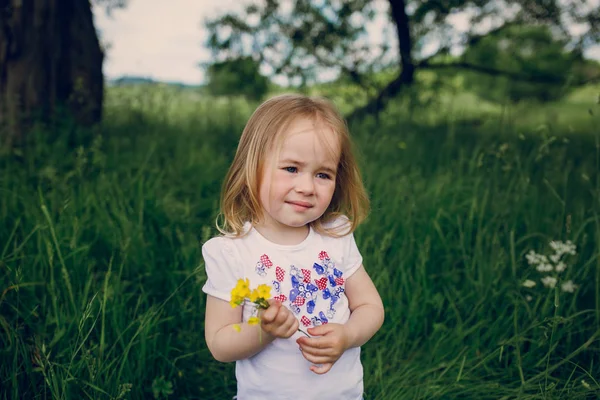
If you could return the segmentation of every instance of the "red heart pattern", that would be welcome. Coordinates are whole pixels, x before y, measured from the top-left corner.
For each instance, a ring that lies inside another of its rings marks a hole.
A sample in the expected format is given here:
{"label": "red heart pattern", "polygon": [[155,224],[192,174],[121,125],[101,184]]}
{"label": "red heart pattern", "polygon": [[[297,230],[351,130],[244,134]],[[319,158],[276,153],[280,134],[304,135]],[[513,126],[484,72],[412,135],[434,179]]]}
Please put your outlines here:
{"label": "red heart pattern", "polygon": [[335,279],[335,283],[340,286],[344,284],[344,278],[340,277]]}
{"label": "red heart pattern", "polygon": [[305,302],[305,298],[300,296],[297,296],[293,303],[294,304],[298,306],[302,306]]}
{"label": "red heart pattern", "polygon": [[304,277],[303,281],[306,283],[309,283],[310,281],[311,275],[311,271],[306,269],[301,269],[301,271]]}
{"label": "red heart pattern", "polygon": [[274,299],[283,303],[284,302],[287,300],[287,296],[283,295],[285,294],[281,294],[273,297]]}
{"label": "red heart pattern", "polygon": [[279,282],[282,282],[285,276],[285,271],[279,266],[277,266],[276,269],[276,277]]}
{"label": "red heart pattern", "polygon": [[327,278],[323,277],[322,276],[319,280],[315,279],[315,282],[319,290],[324,290],[327,286]]}
{"label": "red heart pattern", "polygon": [[266,254],[264,254],[260,257],[260,261],[267,267],[270,268],[273,264],[269,258]]}

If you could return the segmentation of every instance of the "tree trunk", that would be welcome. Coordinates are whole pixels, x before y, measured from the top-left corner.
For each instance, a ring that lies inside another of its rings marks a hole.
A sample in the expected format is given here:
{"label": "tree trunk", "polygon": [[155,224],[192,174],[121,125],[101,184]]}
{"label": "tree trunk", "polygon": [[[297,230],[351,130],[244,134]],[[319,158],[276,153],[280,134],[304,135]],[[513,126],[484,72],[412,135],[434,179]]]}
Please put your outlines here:
{"label": "tree trunk", "polygon": [[84,125],[90,125],[100,121],[102,114],[103,91],[104,87],[102,69],[103,55],[93,23],[93,17],[89,0],[0,0],[0,134],[9,142],[21,141],[34,120],[46,120],[64,107],[77,122]]}
{"label": "tree trunk", "polygon": [[406,6],[404,0],[389,0],[390,7],[392,18],[396,26],[397,31],[401,72],[397,78],[392,81],[385,87],[373,98],[368,101],[366,105],[351,112],[347,117],[350,120],[363,117],[368,114],[373,114],[377,116],[379,112],[384,108],[387,101],[398,94],[403,86],[410,85],[414,82],[415,65],[412,56],[412,47],[413,47],[408,15],[406,13]]}
{"label": "tree trunk", "polygon": [[401,69],[401,81],[405,84],[409,84],[413,82],[414,78],[414,72],[415,68],[412,57],[412,41],[410,32],[409,21],[405,8],[406,6],[404,0],[389,0],[392,17],[396,25],[397,31]]}

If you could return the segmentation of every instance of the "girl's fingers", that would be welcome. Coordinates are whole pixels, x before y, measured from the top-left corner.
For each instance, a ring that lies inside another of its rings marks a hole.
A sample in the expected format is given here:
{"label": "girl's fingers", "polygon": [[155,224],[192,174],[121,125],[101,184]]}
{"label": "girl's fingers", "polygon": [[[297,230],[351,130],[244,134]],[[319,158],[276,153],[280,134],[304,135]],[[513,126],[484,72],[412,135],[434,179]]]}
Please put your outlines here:
{"label": "girl's fingers", "polygon": [[301,350],[304,354],[309,354],[313,356],[325,356],[329,355],[330,349],[323,349],[306,346],[302,345],[301,348],[300,346]]}
{"label": "girl's fingers", "polygon": [[264,330],[277,337],[288,338],[295,334],[299,327],[299,323],[295,316],[285,307],[280,302],[270,299],[269,301],[270,307],[262,312],[260,315]]}
{"label": "girl's fingers", "polygon": [[326,373],[332,368],[333,364],[328,362],[318,365],[314,365],[310,367],[310,370],[315,373],[318,374],[324,374]]}
{"label": "girl's fingers", "polygon": [[298,330],[299,326],[299,324],[298,320],[294,317],[292,317],[293,319],[292,326],[292,330],[293,328],[294,332]]}
{"label": "girl's fingers", "polygon": [[331,347],[331,346],[327,339],[323,337],[303,338],[305,337],[298,339],[298,343],[302,346],[307,348],[320,349],[326,349]]}
{"label": "girl's fingers", "polygon": [[267,301],[269,305],[270,306],[279,305],[283,304],[279,301],[277,300],[270,298],[272,299],[268,299]]}
{"label": "girl's fingers", "polygon": [[276,301],[272,301],[274,302],[270,302],[270,307],[262,312],[261,317],[262,322],[265,323],[271,323],[276,319],[279,314],[281,307],[281,303]]}
{"label": "girl's fingers", "polygon": [[303,351],[302,354],[305,359],[310,362],[314,364],[320,364],[327,363],[335,361],[332,357],[328,356],[311,354],[307,352]]}
{"label": "girl's fingers", "polygon": [[297,331],[298,327],[298,323],[295,317],[291,316],[289,320],[286,321],[282,327],[282,328],[285,332],[285,337],[287,338],[292,336]]}

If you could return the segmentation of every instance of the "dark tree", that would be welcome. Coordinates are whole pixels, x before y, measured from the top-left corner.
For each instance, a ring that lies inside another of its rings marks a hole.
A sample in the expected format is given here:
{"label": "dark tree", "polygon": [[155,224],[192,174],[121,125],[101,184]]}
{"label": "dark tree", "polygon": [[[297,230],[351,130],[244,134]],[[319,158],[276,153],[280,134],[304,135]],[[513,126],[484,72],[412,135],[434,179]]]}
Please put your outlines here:
{"label": "dark tree", "polygon": [[90,0],[0,0],[0,136],[10,143],[22,140],[32,122],[37,119],[45,120],[61,109],[68,111],[76,121],[84,125],[90,125],[101,121],[103,98],[103,75],[102,70],[103,54],[93,22]]}

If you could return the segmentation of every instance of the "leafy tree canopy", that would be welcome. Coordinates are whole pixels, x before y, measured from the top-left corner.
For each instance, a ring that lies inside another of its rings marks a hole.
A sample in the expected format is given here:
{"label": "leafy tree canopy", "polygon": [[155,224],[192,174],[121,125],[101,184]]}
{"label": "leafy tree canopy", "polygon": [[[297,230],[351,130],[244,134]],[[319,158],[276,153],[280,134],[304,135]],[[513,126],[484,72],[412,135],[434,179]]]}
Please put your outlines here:
{"label": "leafy tree canopy", "polygon": [[374,17],[374,10],[371,2],[367,0],[345,0],[333,2],[304,1],[284,2],[277,0],[267,0],[262,5],[254,4],[247,6],[244,13],[239,15],[231,13],[206,23],[210,33],[208,44],[219,61],[251,55],[268,70],[271,74],[285,76],[298,83],[314,80],[323,69],[334,68],[350,69],[368,64],[368,46],[360,41],[366,38],[365,23]]}
{"label": "leafy tree canopy", "polygon": [[[350,78],[374,93],[372,101],[379,109],[385,99],[394,95],[404,86],[412,83],[412,72],[420,68],[445,68],[450,66],[438,64],[445,54],[461,54],[463,50],[475,45],[488,35],[501,31],[510,26],[545,26],[555,42],[560,43],[564,52],[581,54],[586,47],[598,42],[600,38],[600,8],[580,0],[320,0],[265,0],[251,2],[242,13],[228,13],[206,22],[210,37],[207,43],[218,62],[250,55],[273,75],[287,77],[293,83],[300,84],[318,80],[318,75],[331,70]],[[382,13],[387,14],[389,23],[382,27],[382,42],[376,45],[369,43],[365,27]],[[369,72],[389,68],[392,64],[398,67],[398,77],[383,87],[369,80]],[[505,71],[470,65],[465,59],[452,66],[476,70],[481,73],[499,74]],[[530,79],[532,71],[523,70],[508,75],[513,79]],[[431,43],[438,44],[432,49]]]}
{"label": "leafy tree canopy", "polygon": [[[572,68],[577,63],[582,63],[580,55],[577,51],[565,51],[565,40],[555,39],[547,25],[511,25],[486,36],[465,51],[464,60],[468,63],[490,69],[515,73],[520,73],[537,77],[536,81],[513,81],[505,76],[491,75],[472,77],[465,82],[467,86],[475,91],[482,98],[495,101],[533,99],[544,102],[558,99],[568,91],[569,83],[580,84],[585,78],[580,68]],[[547,84],[553,81],[557,84]]]}

